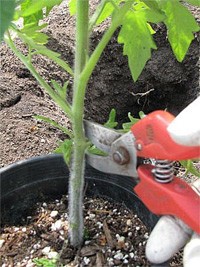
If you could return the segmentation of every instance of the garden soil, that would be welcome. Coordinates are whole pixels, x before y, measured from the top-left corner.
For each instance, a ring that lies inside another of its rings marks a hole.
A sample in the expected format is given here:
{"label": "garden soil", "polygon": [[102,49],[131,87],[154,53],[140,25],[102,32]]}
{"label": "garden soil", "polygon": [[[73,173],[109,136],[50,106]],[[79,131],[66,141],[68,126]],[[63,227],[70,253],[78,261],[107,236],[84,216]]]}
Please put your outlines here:
{"label": "garden soil", "polygon": [[[182,63],[176,61],[167,40],[165,28],[162,24],[154,27],[156,33],[154,37],[158,49],[152,52],[152,58],[147,64],[142,74],[137,82],[133,82],[128,66],[127,58],[122,55],[124,49],[117,42],[117,32],[112,38],[102,56],[90,80],[85,101],[85,118],[102,123],[106,121],[112,108],[116,108],[119,124],[126,121],[128,112],[137,117],[140,110],[146,113],[159,109],[166,109],[176,115],[194,99],[199,95],[199,34],[196,34],[186,57]],[[70,129],[70,123],[63,113],[53,102],[22,64],[3,42],[0,47],[0,167],[34,156],[51,153],[56,148],[58,141],[67,138],[62,132],[43,122],[38,121],[32,117],[37,114],[50,117]],[[72,66],[74,57],[74,19],[66,11],[66,2],[64,1],[60,7],[55,8],[48,19],[49,25],[46,30],[49,37],[48,47],[57,52]],[[71,100],[72,78],[49,60],[40,56],[34,56],[34,64],[41,75],[49,82],[53,79],[62,84],[69,80],[68,97]],[[102,25],[97,27],[92,35],[90,46],[92,51],[106,29],[109,20]],[[99,245],[92,248],[96,256],[95,261],[102,263],[102,255],[98,254]],[[18,46],[25,54],[27,49],[17,40]],[[199,9],[192,10],[199,22]],[[181,266],[180,260],[172,262],[172,266]],[[25,233],[22,228],[18,228],[21,234],[17,238],[22,238]],[[144,263],[138,263],[138,266],[149,266],[143,257]],[[46,212],[42,209],[42,213],[46,215],[51,213],[51,209]],[[88,259],[87,249],[81,252]],[[96,5],[95,1],[91,1],[91,10]],[[143,238],[146,231],[141,223]],[[11,235],[16,241],[15,228]],[[38,217],[34,217],[34,223],[42,218]],[[56,204],[50,204],[54,210]],[[4,229],[9,233],[12,229]],[[93,211],[99,209],[92,207]],[[105,212],[112,212],[115,207],[111,207],[112,211]]]}
{"label": "garden soil", "polygon": [[[117,112],[117,120],[121,123],[127,121],[128,112],[137,117],[140,110],[147,113],[157,109],[166,109],[176,115],[199,94],[199,34],[195,38],[183,63],[176,62],[166,37],[166,30],[162,24],[154,28],[156,32],[154,36],[158,49],[152,52],[152,58],[147,64],[138,81],[134,83],[128,67],[127,58],[123,56],[122,46],[117,43],[117,32],[109,43],[100,60],[90,80],[85,101],[85,117],[101,123],[106,121],[111,109],[115,108]],[[3,42],[0,47],[0,167],[33,156],[51,153],[59,140],[65,138],[61,132],[42,122],[37,121],[32,117],[37,114],[47,116],[70,128],[69,121],[38,84],[29,72]],[[74,19],[66,11],[66,0],[61,6],[55,8],[48,19],[49,25],[46,30],[49,37],[48,47],[57,52],[72,66],[74,57]],[[68,80],[69,84],[68,94],[71,99],[72,78],[49,60],[40,56],[34,56],[34,63],[38,71],[49,82],[53,79],[62,84]],[[90,50],[93,50],[108,25],[108,20],[102,25],[96,28],[91,38]],[[192,10],[199,22],[199,9]],[[18,42],[20,49],[26,54],[26,48]],[[91,11],[95,6],[97,1],[91,1]]]}

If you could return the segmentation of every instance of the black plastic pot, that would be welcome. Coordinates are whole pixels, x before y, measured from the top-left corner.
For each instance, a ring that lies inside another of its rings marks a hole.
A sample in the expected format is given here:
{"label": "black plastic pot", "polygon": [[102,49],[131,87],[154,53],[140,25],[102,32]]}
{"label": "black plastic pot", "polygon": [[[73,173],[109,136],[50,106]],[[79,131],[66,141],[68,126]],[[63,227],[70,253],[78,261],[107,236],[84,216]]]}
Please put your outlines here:
{"label": "black plastic pot", "polygon": [[[21,223],[31,211],[35,203],[49,199],[59,198],[63,194],[67,194],[69,171],[64,162],[62,156],[58,155],[49,155],[32,158],[28,160],[18,162],[7,167],[2,168],[0,171],[1,199],[1,225],[8,224]],[[85,180],[87,188],[86,195],[91,196],[105,196],[116,202],[125,204],[129,208],[134,211],[147,227],[151,230],[157,221],[158,218],[147,209],[132,190],[135,185],[134,179],[127,177],[102,173],[89,166],[86,166]]]}

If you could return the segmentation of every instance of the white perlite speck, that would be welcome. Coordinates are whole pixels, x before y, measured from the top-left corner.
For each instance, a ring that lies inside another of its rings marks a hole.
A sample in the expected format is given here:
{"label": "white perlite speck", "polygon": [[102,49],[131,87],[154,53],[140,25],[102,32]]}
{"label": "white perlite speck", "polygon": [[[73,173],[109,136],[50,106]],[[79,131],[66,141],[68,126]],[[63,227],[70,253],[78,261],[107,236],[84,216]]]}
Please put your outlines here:
{"label": "white perlite speck", "polygon": [[123,262],[124,264],[128,264],[128,260],[126,259],[124,259]]}
{"label": "white perlite speck", "polygon": [[5,242],[5,240],[4,239],[0,239],[0,248],[2,248],[2,247]]}
{"label": "white perlite speck", "polygon": [[117,250],[116,255],[114,255],[114,257],[116,260],[120,260],[123,259],[123,255],[119,250],[118,252]]}
{"label": "white perlite speck", "polygon": [[85,256],[83,260],[86,265],[88,265],[90,261],[90,259],[86,257]]}
{"label": "white perlite speck", "polygon": [[58,258],[59,255],[58,252],[54,251],[50,251],[47,255],[48,258],[50,259],[54,259]]}
{"label": "white perlite speck", "polygon": [[51,249],[51,247],[47,246],[48,247],[44,247],[42,251],[43,254],[47,256]]}
{"label": "white perlite speck", "polygon": [[58,211],[54,210],[50,213],[50,217],[53,218],[54,218],[58,215]]}
{"label": "white perlite speck", "polygon": [[126,226],[131,226],[132,224],[132,223],[131,219],[128,219],[126,223],[128,225]]}
{"label": "white perlite speck", "polygon": [[57,231],[58,229],[58,231],[62,229],[62,221],[61,220],[57,220],[56,222],[52,224],[51,229],[53,231]]}
{"label": "white perlite speck", "polygon": [[130,258],[134,258],[134,256],[135,256],[133,252],[132,252],[130,253],[129,254]]}
{"label": "white perlite speck", "polygon": [[95,214],[89,214],[89,219],[91,220],[95,218]]}

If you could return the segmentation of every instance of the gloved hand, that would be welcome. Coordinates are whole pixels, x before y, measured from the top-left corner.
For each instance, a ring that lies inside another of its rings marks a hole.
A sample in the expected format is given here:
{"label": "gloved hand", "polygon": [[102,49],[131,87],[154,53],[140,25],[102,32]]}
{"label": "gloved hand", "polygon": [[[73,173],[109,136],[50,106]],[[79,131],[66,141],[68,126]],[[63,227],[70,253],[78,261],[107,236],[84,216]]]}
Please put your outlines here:
{"label": "gloved hand", "polygon": [[[177,218],[170,216],[162,216],[154,228],[147,243],[146,248],[146,256],[149,261],[154,264],[160,264],[165,262],[172,258],[174,254],[178,252],[184,246],[183,267],[200,267],[200,235],[194,232],[183,222]],[[195,191],[200,195],[200,178],[192,186]]]}

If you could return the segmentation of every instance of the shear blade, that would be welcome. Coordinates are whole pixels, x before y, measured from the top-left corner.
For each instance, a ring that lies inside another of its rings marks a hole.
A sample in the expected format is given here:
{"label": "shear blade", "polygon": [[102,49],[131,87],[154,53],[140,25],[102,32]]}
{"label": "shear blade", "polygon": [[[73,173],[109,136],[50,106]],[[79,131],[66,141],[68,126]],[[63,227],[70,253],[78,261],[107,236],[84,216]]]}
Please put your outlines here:
{"label": "shear blade", "polygon": [[85,134],[88,139],[98,148],[104,151],[105,152],[109,153],[111,148],[112,143],[120,137],[122,136],[122,133],[118,133],[118,132],[112,129],[107,128],[97,123],[92,122],[85,120],[84,119],[84,124]]}

